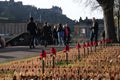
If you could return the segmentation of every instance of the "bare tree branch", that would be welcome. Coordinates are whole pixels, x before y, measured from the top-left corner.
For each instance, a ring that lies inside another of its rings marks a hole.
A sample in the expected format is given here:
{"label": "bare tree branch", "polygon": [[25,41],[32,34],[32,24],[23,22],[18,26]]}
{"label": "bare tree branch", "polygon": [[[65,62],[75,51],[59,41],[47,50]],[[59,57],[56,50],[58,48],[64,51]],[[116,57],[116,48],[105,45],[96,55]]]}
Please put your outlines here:
{"label": "bare tree branch", "polygon": [[94,8],[98,8],[99,6],[97,5],[99,5],[97,1],[95,0],[72,0],[78,4],[82,4],[81,3],[85,6],[82,7],[91,7],[93,9]]}

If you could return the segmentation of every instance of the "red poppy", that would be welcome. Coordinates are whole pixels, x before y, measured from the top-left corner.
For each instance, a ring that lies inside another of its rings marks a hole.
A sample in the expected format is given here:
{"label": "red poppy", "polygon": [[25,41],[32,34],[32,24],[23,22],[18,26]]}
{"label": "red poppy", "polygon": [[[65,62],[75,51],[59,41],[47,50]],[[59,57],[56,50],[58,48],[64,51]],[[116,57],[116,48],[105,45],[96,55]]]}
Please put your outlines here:
{"label": "red poppy", "polygon": [[75,75],[73,74],[70,76],[73,78],[75,78]]}
{"label": "red poppy", "polygon": [[85,42],[83,45],[83,48],[87,47],[86,46]]}
{"label": "red poppy", "polygon": [[43,49],[41,55],[40,53],[40,58],[46,58],[46,51],[44,50]]}
{"label": "red poppy", "polygon": [[80,44],[78,42],[76,46],[77,49],[81,48]]}
{"label": "red poppy", "polygon": [[90,67],[92,66],[88,66],[88,69],[92,68]]}
{"label": "red poppy", "polygon": [[58,77],[58,73],[57,72],[56,77]]}
{"label": "red poppy", "polygon": [[86,47],[89,47],[90,45],[88,41],[86,44]]}
{"label": "red poppy", "polygon": [[107,42],[112,42],[112,39],[108,39]]}
{"label": "red poppy", "polygon": [[100,45],[101,44],[104,42],[100,41]]}
{"label": "red poppy", "polygon": [[107,44],[109,41],[109,39],[106,39]]}
{"label": "red poppy", "polygon": [[50,53],[56,55],[56,49],[55,48],[51,48],[50,51]]}
{"label": "red poppy", "polygon": [[82,79],[82,75],[78,76],[80,77],[80,80]]}
{"label": "red poppy", "polygon": [[65,49],[64,47],[64,52],[69,51],[70,48],[69,45],[66,45]]}
{"label": "red poppy", "polygon": [[108,43],[109,41],[109,39],[107,39],[106,38],[105,43]]}
{"label": "red poppy", "polygon": [[100,67],[104,69],[104,66]]}
{"label": "red poppy", "polygon": [[93,42],[89,42],[89,45],[92,46],[93,46]]}
{"label": "red poppy", "polygon": [[110,39],[110,43],[111,42],[114,40]]}
{"label": "red poppy", "polygon": [[104,40],[102,40],[102,44],[103,44],[107,41]]}
{"label": "red poppy", "polygon": [[98,44],[94,41],[93,44],[94,45]]}

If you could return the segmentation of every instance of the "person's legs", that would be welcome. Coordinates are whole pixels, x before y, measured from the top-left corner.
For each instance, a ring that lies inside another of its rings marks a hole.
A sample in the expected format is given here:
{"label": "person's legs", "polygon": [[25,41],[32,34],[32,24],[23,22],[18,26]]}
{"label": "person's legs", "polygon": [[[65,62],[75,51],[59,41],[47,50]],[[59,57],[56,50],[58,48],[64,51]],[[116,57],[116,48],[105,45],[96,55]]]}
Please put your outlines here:
{"label": "person's legs", "polygon": [[96,33],[97,34],[93,34],[95,35],[95,40],[97,46],[98,44],[98,34]]}
{"label": "person's legs", "polygon": [[90,34],[90,41],[93,42],[94,34],[92,31]]}
{"label": "person's legs", "polygon": [[58,43],[58,39],[56,37],[55,39],[55,45],[59,44]]}
{"label": "person's legs", "polygon": [[44,41],[44,46],[47,47],[47,36],[45,36]]}
{"label": "person's legs", "polygon": [[60,36],[60,42],[63,46],[64,43],[63,36]]}
{"label": "person's legs", "polygon": [[65,37],[64,42],[65,45],[69,44],[68,43],[68,37]]}
{"label": "person's legs", "polygon": [[55,38],[53,36],[53,45],[55,45]]}
{"label": "person's legs", "polygon": [[41,44],[41,40],[42,40],[40,35],[39,37],[38,35],[38,42],[40,46]]}
{"label": "person's legs", "polygon": [[32,47],[35,48],[35,36],[33,34],[32,39]]}
{"label": "person's legs", "polygon": [[64,45],[68,44],[67,43],[67,38],[68,37],[64,36]]}
{"label": "person's legs", "polygon": [[60,46],[61,41],[60,36],[60,32],[58,32],[58,42]]}
{"label": "person's legs", "polygon": [[65,38],[67,39],[66,42],[68,44],[69,44],[70,38],[69,37]]}
{"label": "person's legs", "polygon": [[29,45],[31,49],[32,47],[33,41],[33,37],[34,36],[30,35],[30,42]]}
{"label": "person's legs", "polygon": [[35,34],[33,37],[34,42],[33,40],[33,48],[36,48],[34,47],[38,44],[37,41],[37,36]]}
{"label": "person's legs", "polygon": [[57,45],[57,38],[53,37],[53,44],[56,45]]}
{"label": "person's legs", "polygon": [[2,42],[0,40],[0,48],[2,48]]}

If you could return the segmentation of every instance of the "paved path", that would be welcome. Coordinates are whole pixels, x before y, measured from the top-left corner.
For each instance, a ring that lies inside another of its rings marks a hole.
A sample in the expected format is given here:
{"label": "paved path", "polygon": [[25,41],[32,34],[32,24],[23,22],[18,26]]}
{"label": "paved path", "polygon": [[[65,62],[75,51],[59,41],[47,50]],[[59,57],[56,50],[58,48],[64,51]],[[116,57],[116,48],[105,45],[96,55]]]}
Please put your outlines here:
{"label": "paved path", "polygon": [[27,46],[10,46],[12,47],[8,47],[1,49],[0,50],[0,63],[2,63],[16,60],[23,59],[36,56],[39,56],[40,52],[41,54],[42,49],[46,50],[46,52],[49,52],[49,50],[51,47],[55,47],[57,51],[59,51],[63,50],[64,47],[53,46],[49,46],[45,48],[46,47],[41,46],[38,46],[34,49],[29,49],[29,47]]}

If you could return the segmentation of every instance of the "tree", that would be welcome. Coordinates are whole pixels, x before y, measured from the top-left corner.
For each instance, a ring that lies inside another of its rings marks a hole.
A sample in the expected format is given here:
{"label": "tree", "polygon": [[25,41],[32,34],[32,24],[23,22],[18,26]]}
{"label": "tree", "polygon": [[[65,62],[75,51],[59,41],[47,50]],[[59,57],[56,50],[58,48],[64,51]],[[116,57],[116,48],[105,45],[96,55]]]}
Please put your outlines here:
{"label": "tree", "polygon": [[97,0],[97,1],[100,5],[102,7],[104,18],[104,22],[105,32],[106,30],[105,35],[107,39],[112,39],[115,43],[117,40],[115,29],[114,21],[113,10],[114,4],[114,0]]}
{"label": "tree", "polygon": [[[88,2],[90,3],[88,4],[93,3],[92,6],[94,4],[95,6],[96,2],[100,5],[98,5],[95,7],[101,6],[103,11],[104,19],[104,26],[106,39],[111,39],[114,41],[112,42],[117,42],[117,39],[115,30],[114,19],[113,12],[114,4],[114,0],[85,0]],[[78,0],[80,1],[82,0]]]}
{"label": "tree", "polygon": [[117,31],[117,39],[120,43],[120,0],[115,0],[114,12],[115,20]]}

